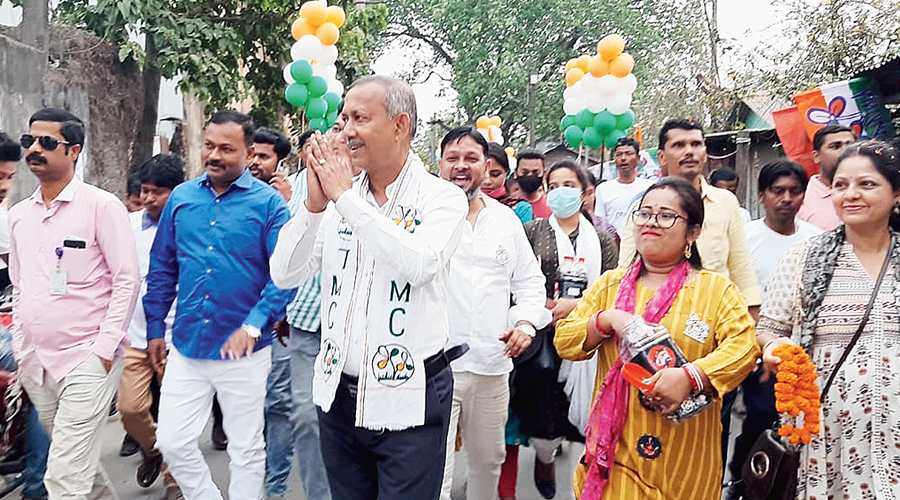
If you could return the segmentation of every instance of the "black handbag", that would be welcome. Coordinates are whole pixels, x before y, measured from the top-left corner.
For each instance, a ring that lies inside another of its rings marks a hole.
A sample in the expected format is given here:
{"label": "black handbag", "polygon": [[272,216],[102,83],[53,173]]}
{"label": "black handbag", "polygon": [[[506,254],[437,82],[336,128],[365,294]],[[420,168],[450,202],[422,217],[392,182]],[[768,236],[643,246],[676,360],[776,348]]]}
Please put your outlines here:
{"label": "black handbag", "polygon": [[[799,446],[792,445],[773,429],[767,429],[755,442],[742,469],[741,474],[745,492],[743,498],[749,500],[793,500],[796,496],[800,458]],[[822,392],[821,400],[824,400],[839,370],[860,337],[867,322],[884,276],[890,261],[891,249],[889,248],[862,319],[853,337],[832,371]]]}

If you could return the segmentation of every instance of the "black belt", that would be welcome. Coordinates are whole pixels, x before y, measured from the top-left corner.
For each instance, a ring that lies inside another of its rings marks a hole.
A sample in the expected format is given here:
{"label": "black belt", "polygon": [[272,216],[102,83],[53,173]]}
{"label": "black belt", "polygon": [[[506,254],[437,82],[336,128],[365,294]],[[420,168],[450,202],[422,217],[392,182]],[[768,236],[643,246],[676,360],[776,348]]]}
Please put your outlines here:
{"label": "black belt", "polygon": [[436,354],[426,359],[424,363],[426,378],[429,378],[437,374],[450,365],[451,362],[465,354],[469,349],[468,344],[464,343],[446,350],[442,350]]}
{"label": "black belt", "polygon": [[[424,361],[424,366],[426,379],[436,375],[449,366],[451,362],[465,354],[469,349],[469,345],[465,343],[446,350],[442,350]],[[358,385],[358,377],[349,375],[342,373],[340,382],[349,388],[351,394],[355,397]]]}

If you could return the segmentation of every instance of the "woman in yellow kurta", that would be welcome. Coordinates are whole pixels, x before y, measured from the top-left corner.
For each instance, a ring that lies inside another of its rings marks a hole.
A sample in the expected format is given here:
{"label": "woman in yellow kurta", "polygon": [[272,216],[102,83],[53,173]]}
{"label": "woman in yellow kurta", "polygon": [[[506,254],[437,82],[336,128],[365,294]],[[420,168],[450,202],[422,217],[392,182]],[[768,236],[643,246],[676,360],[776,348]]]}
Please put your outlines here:
{"label": "woman in yellow kurta", "polygon": [[[752,369],[759,353],[754,334],[754,322],[737,287],[721,275],[703,270],[694,244],[703,222],[703,205],[698,193],[688,182],[667,177],[648,189],[633,216],[638,257],[632,267],[607,272],[587,290],[575,310],[557,326],[555,345],[562,359],[581,360],[597,354],[599,369],[588,433],[588,453],[576,470],[575,491],[580,500],[684,499],[719,500],[721,493],[721,395],[735,388]],[[689,367],[663,368],[650,379],[653,389],[644,393],[645,407],[639,402],[638,390],[625,384],[619,372],[619,348],[615,339],[626,336],[635,313],[664,326],[689,362]],[[699,391],[713,396],[713,404],[695,416],[676,424],[665,416],[676,411],[682,402]],[[596,458],[598,427],[600,436],[608,430],[609,449],[614,450],[608,469]],[[601,394],[621,395],[616,412],[608,406]],[[620,414],[625,421],[610,425],[610,414]]]}

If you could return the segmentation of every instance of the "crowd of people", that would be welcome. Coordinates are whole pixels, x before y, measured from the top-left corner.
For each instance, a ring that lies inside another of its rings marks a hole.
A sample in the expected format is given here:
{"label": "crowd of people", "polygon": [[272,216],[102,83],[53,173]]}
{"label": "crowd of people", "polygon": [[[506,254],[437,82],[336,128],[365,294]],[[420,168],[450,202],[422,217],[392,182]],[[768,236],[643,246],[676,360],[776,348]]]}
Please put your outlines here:
{"label": "crowd of people", "polygon": [[[154,155],[129,181],[128,205],[75,175],[87,132],[80,118],[54,107],[35,111],[18,143],[0,132],[0,196],[5,197],[22,158],[41,185],[9,210],[0,243],[13,289],[13,327],[0,332],[0,369],[15,370],[33,405],[26,417],[25,500],[118,498],[100,464],[100,430],[115,397],[128,446],[142,453],[135,480],[144,488],[163,476],[165,499],[212,500],[223,498],[197,443],[213,412],[213,441],[231,460],[227,496],[234,500],[285,499],[294,461],[308,500],[451,499],[451,490],[464,489],[467,500],[516,499],[520,446],[534,447],[534,486],[545,499],[557,496],[557,477],[572,477],[577,499],[721,499],[725,477],[737,478],[756,438],[778,423],[773,373],[782,361],[772,352],[783,344],[799,344],[817,365],[821,384],[848,351],[831,391],[822,395],[822,429],[801,451],[797,498],[900,499],[900,161],[897,149],[878,141],[858,142],[851,129],[829,124],[814,136],[818,176],[785,158],[765,164],[755,180],[763,217],[753,220],[734,195],[739,179],[729,168],[709,173],[703,128],[690,120],[670,119],[659,132],[659,163],[665,178],[638,177],[641,145],[622,138],[611,151],[617,177],[603,180],[575,161],[549,162],[538,150],[522,150],[512,167],[505,151],[471,127],[455,127],[442,139],[438,175],[431,175],[411,147],[417,124],[415,96],[406,82],[372,75],[350,86],[335,126],[324,134],[308,130],[297,141],[300,169],[288,172],[292,142],[278,129],[256,128],[248,116],[228,109],[213,113],[204,130],[201,177],[187,180],[181,157]],[[556,471],[565,442],[584,444],[575,470]],[[739,394],[747,413],[735,439],[730,440],[732,406]],[[639,362],[655,369],[636,382],[626,374]],[[465,485],[453,485],[455,465],[465,457]],[[743,498],[744,484],[728,483],[725,498]],[[860,341],[850,340],[862,322]]]}

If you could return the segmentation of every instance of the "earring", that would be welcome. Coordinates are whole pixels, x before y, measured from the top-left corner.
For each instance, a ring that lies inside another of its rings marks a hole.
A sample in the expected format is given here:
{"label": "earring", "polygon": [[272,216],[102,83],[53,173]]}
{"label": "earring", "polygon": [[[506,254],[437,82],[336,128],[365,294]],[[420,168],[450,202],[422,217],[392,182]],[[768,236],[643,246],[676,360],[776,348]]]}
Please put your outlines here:
{"label": "earring", "polygon": [[900,215],[900,203],[896,203],[893,208],[892,211],[894,214],[899,215]]}
{"label": "earring", "polygon": [[691,244],[687,244],[684,251],[684,255],[686,259],[690,259],[692,255],[691,246]]}

